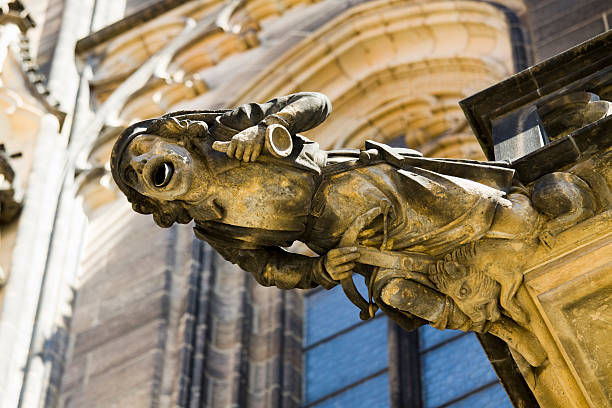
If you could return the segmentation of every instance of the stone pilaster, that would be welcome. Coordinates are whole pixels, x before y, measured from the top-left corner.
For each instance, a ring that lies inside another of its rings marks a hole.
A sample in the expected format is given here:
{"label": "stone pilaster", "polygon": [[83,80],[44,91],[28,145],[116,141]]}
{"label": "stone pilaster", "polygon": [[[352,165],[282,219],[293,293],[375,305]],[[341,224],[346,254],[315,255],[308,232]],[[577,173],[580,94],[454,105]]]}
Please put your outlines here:
{"label": "stone pilaster", "polygon": [[177,405],[183,407],[299,407],[301,392],[301,297],[299,293],[261,287],[245,272],[221,259],[206,244],[198,243],[200,267],[192,269],[189,287],[186,312],[182,319],[184,338],[181,353],[181,370],[177,391]]}

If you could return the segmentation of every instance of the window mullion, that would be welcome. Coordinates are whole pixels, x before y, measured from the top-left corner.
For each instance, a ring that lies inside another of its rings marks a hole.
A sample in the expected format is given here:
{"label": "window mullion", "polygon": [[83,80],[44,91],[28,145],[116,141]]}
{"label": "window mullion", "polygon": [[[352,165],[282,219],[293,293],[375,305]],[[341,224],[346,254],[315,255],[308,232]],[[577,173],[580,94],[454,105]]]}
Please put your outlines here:
{"label": "window mullion", "polygon": [[389,333],[388,337],[389,345],[389,371],[390,393],[391,408],[422,408],[421,383],[421,374],[419,346],[419,333],[417,329],[411,332],[406,331],[389,319]]}

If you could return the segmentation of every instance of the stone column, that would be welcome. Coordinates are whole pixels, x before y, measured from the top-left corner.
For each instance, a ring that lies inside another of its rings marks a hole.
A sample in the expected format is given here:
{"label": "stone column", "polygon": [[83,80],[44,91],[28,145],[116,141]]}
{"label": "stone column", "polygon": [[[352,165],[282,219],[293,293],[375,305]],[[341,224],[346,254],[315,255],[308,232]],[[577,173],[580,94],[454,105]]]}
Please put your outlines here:
{"label": "stone column", "polygon": [[184,338],[180,381],[178,389],[177,405],[181,407],[299,407],[301,392],[301,299],[299,293],[261,287],[250,275],[223,260],[206,244],[200,243],[201,269],[192,271],[187,312],[184,316]]}

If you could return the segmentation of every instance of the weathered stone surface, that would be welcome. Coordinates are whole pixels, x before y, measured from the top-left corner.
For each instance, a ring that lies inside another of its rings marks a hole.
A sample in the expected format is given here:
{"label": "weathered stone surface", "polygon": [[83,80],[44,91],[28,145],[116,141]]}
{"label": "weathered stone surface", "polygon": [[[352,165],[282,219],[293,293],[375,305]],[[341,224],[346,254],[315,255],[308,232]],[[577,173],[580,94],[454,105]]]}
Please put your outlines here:
{"label": "weathered stone surface", "polygon": [[130,314],[120,314],[115,316],[110,319],[88,329],[80,333],[76,333],[74,352],[78,353],[85,350],[89,350],[119,335],[128,333],[130,328],[137,327],[164,316],[165,312],[164,308],[167,301],[167,293],[161,292],[156,295],[151,297],[144,302],[142,302],[132,309]]}
{"label": "weathered stone surface", "polygon": [[71,362],[70,367],[65,373],[63,379],[63,388],[68,389],[72,388],[79,383],[87,380],[82,374],[86,370],[88,376],[96,375],[109,370],[141,355],[147,354],[150,350],[160,348],[160,344],[159,333],[164,324],[164,320],[157,320],[141,326],[120,336],[116,337],[100,346],[93,349],[88,353],[80,356]]}
{"label": "weathered stone surface", "polygon": [[[536,109],[540,129],[551,138],[542,147],[514,160],[512,164],[522,182],[542,192],[532,197],[540,210],[555,218],[553,207],[559,209],[573,199],[580,204],[567,216],[558,218],[558,228],[542,238],[546,245],[538,249],[523,268],[525,290],[519,290],[517,297],[532,310],[530,326],[546,351],[551,364],[534,372],[514,356],[519,368],[541,406],[608,406],[612,383],[608,377],[608,356],[612,351],[612,343],[601,328],[601,316],[606,315],[610,282],[607,278],[612,251],[609,240],[610,222],[610,200],[612,189],[610,150],[612,145],[609,91],[612,75],[609,50],[612,33],[605,33],[594,39],[525,71],[462,102],[465,111],[482,144],[491,149],[495,143],[495,123],[503,120],[503,116],[522,110]],[[578,183],[596,194],[584,202],[568,190],[553,200],[546,183],[562,174],[577,178]],[[514,381],[511,367],[499,368],[506,373],[508,383]],[[482,104],[489,97],[494,109]],[[569,218],[585,214],[579,222]],[[500,354],[493,344],[490,353]],[[485,125],[489,119],[493,122],[492,128]],[[602,97],[589,92],[596,89]]]}
{"label": "weathered stone surface", "polygon": [[567,363],[571,371],[576,373],[578,382],[586,391],[585,396],[590,406],[601,407],[610,406],[612,387],[612,381],[609,355],[612,351],[612,343],[609,338],[610,298],[612,291],[612,282],[609,277],[612,266],[612,240],[609,232],[611,216],[608,211],[563,233],[557,240],[557,247],[546,261],[538,263],[526,271],[525,281],[555,337],[558,346],[567,357]]}
{"label": "weathered stone surface", "polygon": [[[129,360],[111,370],[89,377],[87,387],[83,387],[83,392],[76,389],[64,398],[69,398],[70,402],[65,405],[69,407],[78,407],[87,405],[86,401],[92,401],[93,406],[102,407],[112,403],[122,403],[130,401],[134,403],[143,404],[150,403],[153,397],[150,373],[159,367],[161,352],[155,349],[149,351],[145,354]],[[134,391],[141,389],[149,392],[137,392],[133,395]]]}
{"label": "weathered stone surface", "polygon": [[[493,334],[508,344],[517,365],[498,366],[508,374],[537,370],[544,387],[535,391],[535,382],[528,382],[540,404],[555,406],[565,398],[582,407],[589,398],[579,392],[579,384],[559,349],[551,340],[557,328],[548,327],[546,320],[523,284],[525,269],[535,260],[546,263],[550,258],[545,251],[558,249],[564,233],[609,212],[612,180],[609,156],[612,140],[607,136],[612,104],[592,92],[606,93],[611,78],[606,50],[612,35],[606,34],[535,67],[462,102],[481,141],[497,159],[512,159],[512,163],[484,163],[425,159],[417,152],[368,141],[364,150],[323,151],[297,133],[321,124],[331,110],[328,99],[317,93],[301,93],[274,99],[264,104],[246,104],[233,110],[178,112],[154,121],[141,122],[124,131],[113,148],[111,167],[115,181],[139,213],[152,214],[156,224],[165,227],[194,220],[196,236],[212,245],[226,259],[251,272],[259,284],[287,289],[341,284],[346,295],[360,310],[361,319],[372,318],[379,307],[407,330],[428,322],[439,329],[452,328]],[[274,298],[262,291],[242,292],[225,278],[216,279],[214,289],[234,293],[213,298],[212,339],[207,348],[210,373],[221,381],[220,365],[244,367],[239,356],[244,343],[236,341],[250,330],[237,322],[255,311],[239,308],[246,295],[254,298],[261,314],[278,314]],[[299,332],[291,312],[281,311],[282,325],[265,327],[254,317],[255,333],[248,336],[249,369],[260,379],[259,371],[284,376],[283,364],[298,365],[290,360],[275,362],[277,349],[299,349],[285,333]],[[282,251],[294,241],[303,241],[320,256],[308,257]],[[354,287],[353,270],[365,275],[370,298],[366,301]],[[581,68],[580,75],[557,68],[562,61]],[[516,167],[519,180],[511,181]],[[269,361],[275,369],[264,369]],[[483,341],[484,346],[500,347]]]}
{"label": "weathered stone surface", "polygon": [[602,17],[610,11],[611,5],[605,0],[592,0],[577,2],[570,0],[561,0],[545,3],[534,0],[525,1],[530,17],[528,23],[533,34],[532,42],[537,63],[541,61],[606,31],[606,20]]}
{"label": "weathered stone surface", "polygon": [[603,149],[612,142],[612,117],[607,117],[602,119],[596,124],[582,128],[568,136],[552,142],[543,149],[537,150],[520,158],[513,163],[513,167],[517,170],[517,175],[522,182],[529,183],[546,174],[566,167],[589,157],[592,153],[598,149]]}
{"label": "weathered stone surface", "polygon": [[[168,109],[230,106],[246,100],[261,100],[302,89],[315,89],[329,94],[334,100],[338,120],[326,122],[314,133],[325,148],[334,145],[360,146],[365,139],[400,140],[412,146],[422,145],[425,155],[478,158],[478,145],[463,124],[456,100],[509,74],[521,62],[515,47],[534,47],[536,58],[566,46],[562,43],[602,29],[602,25],[588,20],[592,14],[599,18],[607,11],[596,0],[577,5],[559,1],[530,4],[528,24],[535,22],[535,43],[515,41],[522,25],[512,8],[523,11],[522,2],[504,1],[504,13],[483,2],[368,2],[347,0],[314,2],[264,0],[243,3],[211,32],[193,32],[196,38],[171,56],[168,69],[131,76],[154,52],[169,44],[182,26],[173,21],[197,21],[198,31],[218,10],[208,9],[197,2],[163,1],[79,43],[86,78],[93,71],[91,84],[81,84],[80,111],[75,113],[73,147],[79,147],[97,132],[82,131],[81,122],[103,125],[105,118],[121,117],[124,121],[155,116]],[[185,297],[180,279],[183,262],[166,259],[188,248],[168,249],[174,245],[166,232],[143,228],[134,231],[131,237],[121,240],[121,250],[108,254],[109,238],[128,224],[141,224],[133,218],[123,222],[112,216],[100,223],[109,230],[89,228],[87,240],[100,242],[99,247],[83,256],[84,263],[72,329],[73,334],[113,320],[120,304],[128,308],[147,295],[155,296],[164,272],[170,273],[170,310],[190,310],[178,330],[170,323],[165,333],[186,337],[182,350],[179,381],[192,382],[191,406],[211,399],[209,383],[202,379],[206,370],[204,345],[213,337],[219,343],[238,335],[241,353],[237,363],[224,369],[235,374],[235,380],[225,390],[232,398],[219,397],[230,405],[299,406],[299,380],[283,380],[250,397],[243,392],[254,380],[245,374],[251,364],[257,365],[278,353],[291,362],[299,359],[300,313],[288,314],[289,304],[300,304],[300,297],[290,294],[266,296],[233,290],[229,281],[210,290],[211,276],[227,270],[196,266],[192,276],[206,275],[205,282],[195,281]],[[45,0],[36,6],[43,12],[48,1],[48,14],[64,15],[62,42],[54,62],[56,74],[53,80],[54,89],[77,87],[78,76],[72,65],[76,19],[82,27],[98,29],[111,2],[120,5],[113,14],[118,17],[126,1],[99,2],[92,8],[73,0],[62,2]],[[88,216],[96,219],[94,209],[117,197],[108,188],[105,164],[112,140],[85,149],[99,177],[87,179],[87,183],[110,193],[93,197],[93,189],[84,188],[78,193],[89,207]],[[125,406],[169,404],[167,374],[164,395],[153,385],[135,390],[134,395],[152,394],[151,400],[110,399],[101,404]],[[46,62],[54,52],[60,18],[48,22],[35,18],[45,33],[40,55]],[[267,359],[253,362],[249,358],[251,332],[258,337],[253,343],[261,344],[269,335],[275,346],[256,350]],[[206,303],[220,300],[208,296],[213,291],[239,296],[239,302],[214,309]],[[65,261],[77,265],[80,231],[76,229]],[[225,313],[234,306],[240,310],[231,317],[248,323],[243,327],[231,320],[217,319],[213,328],[211,316]],[[62,200],[79,206],[70,187],[73,167],[69,168]],[[564,21],[582,17],[585,24],[570,24],[548,38],[555,21]],[[49,374],[32,365],[27,375],[30,386]],[[65,218],[59,216],[55,238],[63,247]],[[171,370],[175,345],[167,343],[165,371]],[[598,180],[593,169],[587,181],[584,170],[580,175],[589,185]],[[52,193],[39,202],[42,207],[53,207]],[[49,273],[44,283],[53,294],[54,274]],[[63,257],[54,248],[50,263],[60,264]],[[13,231],[2,228],[3,250]],[[278,369],[274,363],[262,365],[257,373]],[[54,306],[43,300],[40,305],[48,316]],[[94,112],[89,112],[86,90],[90,88]],[[539,163],[523,162],[526,171],[539,167]],[[240,270],[229,277],[244,285]],[[105,100],[117,101],[122,91],[127,99],[103,106]],[[29,274],[25,282],[38,289],[39,285]],[[77,406],[89,406],[97,402],[80,399]],[[47,153],[47,157],[63,166],[64,160]],[[126,10],[135,11],[136,2],[128,0]],[[44,227],[48,215],[34,221]],[[10,375],[21,378],[20,365]],[[45,140],[57,140],[56,134],[45,134]],[[74,102],[69,95],[62,100],[69,106]],[[276,306],[259,307],[272,299]],[[38,360],[38,349],[33,348],[33,361]],[[93,345],[93,353],[107,344]],[[133,236],[148,237],[146,244]],[[74,361],[84,370],[79,355]],[[121,92],[111,94],[122,83]],[[508,30],[513,49],[508,47]],[[36,305],[35,296],[26,296]],[[124,326],[130,334],[134,327]],[[324,24],[337,17],[333,24]]]}

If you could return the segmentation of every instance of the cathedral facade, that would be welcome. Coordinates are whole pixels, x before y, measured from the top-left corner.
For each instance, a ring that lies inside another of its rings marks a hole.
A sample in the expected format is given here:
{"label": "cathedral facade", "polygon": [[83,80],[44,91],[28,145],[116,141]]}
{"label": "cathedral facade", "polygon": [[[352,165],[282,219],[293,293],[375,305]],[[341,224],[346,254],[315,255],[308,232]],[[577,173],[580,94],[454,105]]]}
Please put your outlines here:
{"label": "cathedral facade", "polygon": [[[486,160],[485,155],[457,102],[516,73],[609,29],[612,8],[606,0],[413,1],[409,0],[15,0],[0,3],[0,84],[3,130],[0,157],[0,408],[27,407],[396,407],[527,406],[534,401],[526,386],[509,387],[474,335],[426,328],[407,333],[382,316],[362,323],[356,310],[338,290],[287,291],[259,286],[252,277],[219,256],[211,247],[195,238],[190,224],[160,230],[149,216],[135,214],[110,178],[110,151],[119,133],[131,123],[180,110],[220,109],[304,91],[318,91],[328,96],[334,109],[329,119],[306,135],[325,149],[362,147],[367,139],[418,150],[427,156]],[[298,244],[291,250],[305,252]]]}

